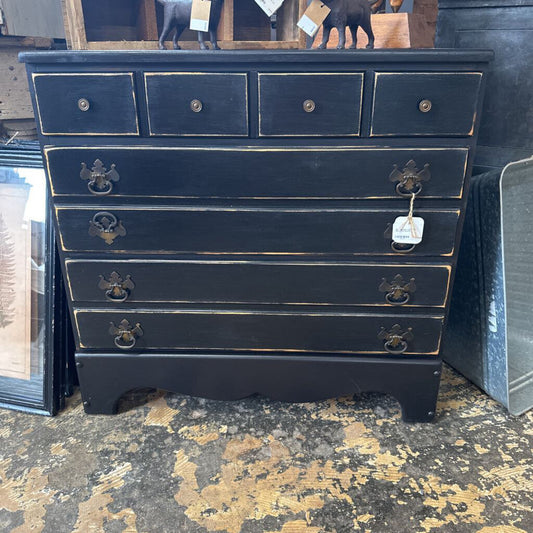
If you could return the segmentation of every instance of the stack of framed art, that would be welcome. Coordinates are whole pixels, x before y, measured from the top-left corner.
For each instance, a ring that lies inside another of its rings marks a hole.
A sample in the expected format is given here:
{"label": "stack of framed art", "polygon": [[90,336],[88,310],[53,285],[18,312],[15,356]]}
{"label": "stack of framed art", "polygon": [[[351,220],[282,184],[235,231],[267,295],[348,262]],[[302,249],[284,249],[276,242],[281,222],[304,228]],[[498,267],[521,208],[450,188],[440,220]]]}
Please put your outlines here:
{"label": "stack of framed art", "polygon": [[53,415],[62,405],[64,397],[72,391],[73,374],[68,355],[71,345],[66,306],[56,257],[54,236],[46,187],[46,180],[39,151],[36,143],[25,142],[0,146],[0,405]]}

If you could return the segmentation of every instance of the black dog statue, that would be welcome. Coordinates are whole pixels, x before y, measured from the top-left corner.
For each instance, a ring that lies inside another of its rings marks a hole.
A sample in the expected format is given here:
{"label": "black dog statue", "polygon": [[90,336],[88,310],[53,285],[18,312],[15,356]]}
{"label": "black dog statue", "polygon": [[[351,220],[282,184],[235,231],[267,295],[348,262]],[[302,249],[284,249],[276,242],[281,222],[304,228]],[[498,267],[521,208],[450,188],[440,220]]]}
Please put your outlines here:
{"label": "black dog statue", "polygon": [[[157,0],[163,5],[164,11],[164,22],[162,31],[159,40],[159,49],[164,50],[165,48],[164,42],[171,31],[175,28],[175,33],[173,39],[173,48],[177,50],[181,49],[177,41],[184,30],[189,27],[192,4],[192,0]],[[209,21],[209,37],[214,50],[220,50],[217,41],[217,29],[220,18],[223,0],[212,0]],[[209,48],[204,39],[204,32],[198,32],[198,40],[200,49],[205,50]]]}
{"label": "black dog statue", "polygon": [[357,30],[360,25],[368,37],[368,43],[366,48],[370,49],[374,48],[374,36],[371,25],[371,8],[368,0],[323,0],[324,4],[329,7],[331,11],[323,22],[323,41],[317,48],[325,49],[329,40],[331,30],[333,27],[337,28],[339,39],[337,49],[344,49],[346,42],[346,25],[350,28],[353,42],[350,48],[355,50],[357,42]]}

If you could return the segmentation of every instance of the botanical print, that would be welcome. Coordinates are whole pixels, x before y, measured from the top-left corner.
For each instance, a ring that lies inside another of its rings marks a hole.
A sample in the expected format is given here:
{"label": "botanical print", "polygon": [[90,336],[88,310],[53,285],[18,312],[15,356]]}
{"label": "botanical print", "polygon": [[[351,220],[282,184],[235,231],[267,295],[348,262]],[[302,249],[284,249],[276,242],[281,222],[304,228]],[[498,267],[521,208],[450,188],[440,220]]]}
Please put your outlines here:
{"label": "botanical print", "polygon": [[31,346],[31,227],[24,217],[30,186],[14,172],[7,175],[0,175],[0,376],[30,380]]}

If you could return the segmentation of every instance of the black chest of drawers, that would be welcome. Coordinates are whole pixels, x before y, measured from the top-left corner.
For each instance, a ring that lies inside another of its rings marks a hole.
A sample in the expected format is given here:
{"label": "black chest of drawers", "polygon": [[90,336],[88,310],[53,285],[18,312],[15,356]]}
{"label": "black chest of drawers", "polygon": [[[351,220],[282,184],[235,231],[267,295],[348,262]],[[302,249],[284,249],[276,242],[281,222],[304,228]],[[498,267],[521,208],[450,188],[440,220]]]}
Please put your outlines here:
{"label": "black chest of drawers", "polygon": [[[85,408],[88,413],[113,413],[120,395],[136,387],[155,387],[214,398],[234,399],[257,393],[289,401],[306,401],[369,390],[390,393],[400,401],[405,421],[428,421],[434,417],[441,365],[440,341],[445,323],[484,86],[484,74],[491,51],[425,51],[319,52],[67,52],[22,54],[27,66],[49,179],[77,344],[77,364]],[[392,242],[391,227],[396,217],[407,215],[414,194],[414,214],[425,219],[423,241],[415,246]]]}

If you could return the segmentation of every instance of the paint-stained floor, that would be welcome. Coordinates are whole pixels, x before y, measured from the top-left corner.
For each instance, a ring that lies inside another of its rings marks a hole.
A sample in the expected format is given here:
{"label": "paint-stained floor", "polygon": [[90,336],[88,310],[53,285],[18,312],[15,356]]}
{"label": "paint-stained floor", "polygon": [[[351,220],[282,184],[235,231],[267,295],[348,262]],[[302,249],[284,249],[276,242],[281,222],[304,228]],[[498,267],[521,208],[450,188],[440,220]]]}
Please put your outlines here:
{"label": "paint-stained floor", "polygon": [[430,424],[406,424],[401,421],[399,406],[391,397],[374,394],[306,404],[286,404],[255,397],[235,402],[212,401],[159,392],[130,394],[122,403],[121,413],[115,416],[85,416],[78,393],[68,401],[68,406],[58,417],[48,418],[0,410],[0,532],[50,532],[259,533],[384,532],[533,533],[533,412],[516,418],[449,368],[444,372],[436,421]]}

